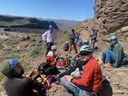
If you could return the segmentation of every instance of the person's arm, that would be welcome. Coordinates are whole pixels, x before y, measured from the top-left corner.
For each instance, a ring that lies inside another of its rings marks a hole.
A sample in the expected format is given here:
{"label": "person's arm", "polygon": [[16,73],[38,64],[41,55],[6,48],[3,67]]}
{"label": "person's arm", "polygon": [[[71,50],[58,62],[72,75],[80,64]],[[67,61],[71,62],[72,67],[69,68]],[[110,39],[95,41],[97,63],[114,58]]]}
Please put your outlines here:
{"label": "person's arm", "polygon": [[74,62],[68,66],[66,71],[62,73],[58,74],[58,79],[66,75],[70,75],[74,70],[75,72],[76,67],[77,69],[78,67],[81,72],[83,65],[85,65],[85,62],[81,61],[77,61],[75,62]]}
{"label": "person's arm", "polygon": [[69,35],[69,40],[71,40],[72,36],[71,32]]}
{"label": "person's arm", "polygon": [[83,86],[88,87],[92,78],[93,74],[93,69],[88,66],[85,66],[82,72],[83,72],[81,76],[77,78],[72,79],[72,83],[73,83],[79,86]]}
{"label": "person's arm", "polygon": [[101,39],[103,42],[107,42],[110,43],[110,40],[105,39],[101,38]]}
{"label": "person's arm", "polygon": [[45,41],[46,41],[47,36],[47,32],[46,31],[43,35],[42,33],[42,40]]}
{"label": "person's arm", "polygon": [[116,61],[113,65],[113,67],[117,68],[118,67],[121,65],[121,61],[123,56],[122,57],[123,53],[123,49],[122,46],[116,46],[114,50],[114,52],[116,56]]}
{"label": "person's arm", "polygon": [[44,96],[44,95],[46,92],[45,88],[43,87],[42,83],[38,82],[34,80],[31,80],[30,78],[29,85],[31,88],[36,90],[40,96]]}

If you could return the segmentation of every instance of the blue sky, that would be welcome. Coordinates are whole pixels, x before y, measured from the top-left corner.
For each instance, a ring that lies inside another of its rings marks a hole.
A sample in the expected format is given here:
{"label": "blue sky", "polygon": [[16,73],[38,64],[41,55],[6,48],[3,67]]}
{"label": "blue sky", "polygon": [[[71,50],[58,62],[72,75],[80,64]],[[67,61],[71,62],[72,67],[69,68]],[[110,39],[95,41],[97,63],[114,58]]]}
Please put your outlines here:
{"label": "blue sky", "polygon": [[3,14],[15,16],[19,16],[34,17],[48,19],[61,19],[72,20],[76,20],[81,21],[87,19],[85,18],[90,18],[94,16],[93,9],[94,4],[95,0],[0,0],[0,14]]}

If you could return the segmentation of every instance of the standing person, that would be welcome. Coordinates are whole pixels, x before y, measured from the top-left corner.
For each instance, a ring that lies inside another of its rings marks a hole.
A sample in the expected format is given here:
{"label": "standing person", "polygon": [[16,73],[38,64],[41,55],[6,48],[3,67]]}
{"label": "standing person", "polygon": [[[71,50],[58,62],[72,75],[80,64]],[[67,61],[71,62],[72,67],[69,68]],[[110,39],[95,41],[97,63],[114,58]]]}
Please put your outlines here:
{"label": "standing person", "polygon": [[42,34],[42,41],[43,39],[46,43],[46,48],[47,46],[46,52],[46,56],[47,54],[51,49],[51,46],[55,45],[54,44],[55,39],[56,37],[56,33],[53,31],[54,29],[52,25],[49,25],[49,30]]}
{"label": "standing person", "polygon": [[91,39],[91,44],[93,50],[95,45],[95,44],[97,41],[97,30],[95,28],[91,28],[90,34],[89,38]]}
{"label": "standing person", "polygon": [[[42,84],[42,83],[37,82],[34,80],[33,80],[29,77],[23,77],[23,75],[24,71],[22,65],[16,60],[18,59],[11,59],[5,63],[7,63],[7,64],[3,69],[2,73],[7,77],[4,83],[4,87],[8,96],[45,96],[45,92],[46,92]],[[38,92],[34,92],[33,89],[37,91]]]}
{"label": "standing person", "polygon": [[76,38],[75,29],[70,30],[73,32],[69,34],[69,42],[70,40],[69,49],[69,53],[71,53],[72,48],[72,44],[73,46],[76,54],[77,52],[77,50],[75,40]]}
{"label": "standing person", "polygon": [[80,48],[80,53],[78,54],[80,54],[83,61],[86,62],[84,66],[83,65],[83,69],[80,76],[75,78],[70,77],[72,76],[66,75],[60,79],[60,83],[65,87],[66,87],[68,91],[70,91],[73,95],[74,96],[97,96],[98,92],[101,90],[102,86],[102,74],[100,66],[97,61],[96,61],[92,55],[93,53],[92,49],[89,45],[85,45]]}
{"label": "standing person", "polygon": [[110,43],[110,44],[109,48],[104,51],[103,50],[102,56],[102,60],[104,64],[105,62],[105,65],[103,66],[108,67],[112,66],[116,68],[126,64],[128,64],[128,55],[125,54],[122,46],[118,43],[118,39],[116,35],[115,36],[114,34],[110,36],[109,40],[104,40],[102,41],[106,41]]}

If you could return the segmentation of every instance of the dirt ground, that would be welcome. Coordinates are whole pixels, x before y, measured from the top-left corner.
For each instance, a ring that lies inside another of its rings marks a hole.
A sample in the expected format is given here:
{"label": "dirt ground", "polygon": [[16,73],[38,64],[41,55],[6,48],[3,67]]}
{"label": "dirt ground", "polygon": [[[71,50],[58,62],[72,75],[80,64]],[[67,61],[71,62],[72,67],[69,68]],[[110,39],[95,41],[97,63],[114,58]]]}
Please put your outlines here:
{"label": "dirt ground", "polygon": [[[128,96],[128,75],[127,77],[128,70],[128,66],[123,66],[119,68],[112,68],[114,67],[108,68],[102,68],[102,72],[105,77],[106,77],[107,81],[104,82],[104,86],[102,91],[100,92],[100,96]],[[71,96],[66,90],[64,87],[58,84],[52,84],[52,87],[48,90],[47,95],[48,96]],[[97,45],[99,46],[100,50],[95,53],[94,52],[94,57],[98,60],[99,60],[100,63],[101,59],[100,61],[101,55],[101,53],[109,44],[103,42],[99,42],[98,40]],[[41,63],[42,59],[42,57],[38,57],[40,58],[33,59],[28,62],[31,63],[31,67],[35,66],[40,63]],[[126,54],[127,53],[128,55],[128,43],[123,41],[121,41],[123,39],[120,39],[120,43],[121,43],[124,48]],[[1,93],[0,91],[0,96],[7,96],[5,92],[3,90]],[[84,35],[84,33],[82,33],[82,36],[84,36],[86,35],[86,31]],[[7,47],[4,45],[3,43],[4,47]],[[85,37],[81,37],[83,38]],[[25,56],[24,58],[26,58]]]}

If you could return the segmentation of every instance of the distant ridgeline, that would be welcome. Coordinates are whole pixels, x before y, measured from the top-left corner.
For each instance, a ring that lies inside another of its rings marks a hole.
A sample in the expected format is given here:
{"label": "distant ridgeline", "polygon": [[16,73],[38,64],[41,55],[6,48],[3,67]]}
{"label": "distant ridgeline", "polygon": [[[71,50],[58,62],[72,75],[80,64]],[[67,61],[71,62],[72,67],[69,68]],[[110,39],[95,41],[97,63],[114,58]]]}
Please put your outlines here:
{"label": "distant ridgeline", "polygon": [[4,28],[4,31],[20,31],[20,30],[25,28],[36,29],[45,29],[43,30],[48,29],[49,24],[53,25],[54,28],[58,30],[59,29],[55,22],[53,21],[47,21],[49,20],[45,21],[47,20],[42,21],[44,20],[39,20],[35,18],[21,17],[6,16],[0,15],[0,28]]}

